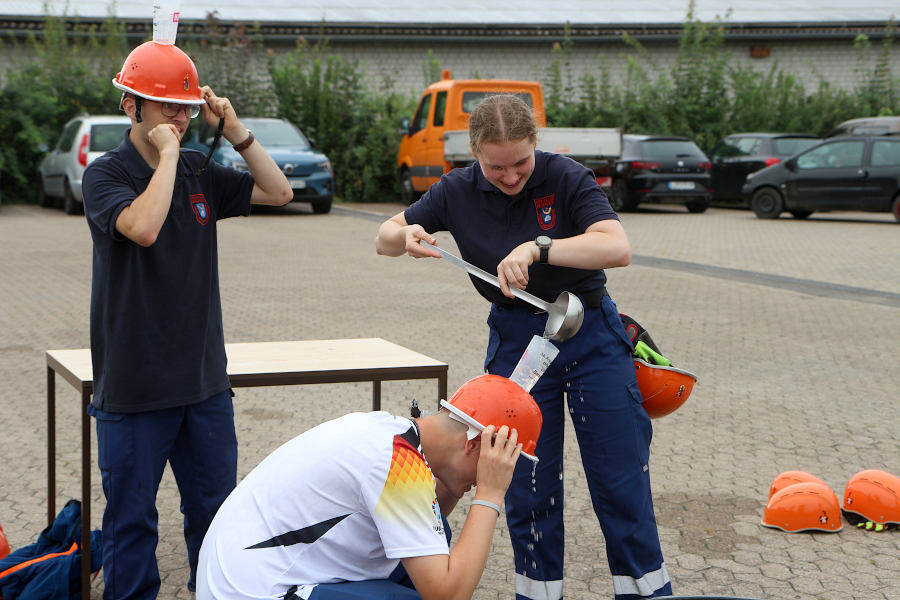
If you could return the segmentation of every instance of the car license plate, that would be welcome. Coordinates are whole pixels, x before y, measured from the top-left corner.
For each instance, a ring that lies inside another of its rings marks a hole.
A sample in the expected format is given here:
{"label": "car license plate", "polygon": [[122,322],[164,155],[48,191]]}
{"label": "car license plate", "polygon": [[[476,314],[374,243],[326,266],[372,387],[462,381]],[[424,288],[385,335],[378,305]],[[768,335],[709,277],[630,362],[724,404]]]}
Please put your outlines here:
{"label": "car license plate", "polygon": [[292,189],[306,189],[306,182],[304,179],[292,178],[289,179],[290,183]]}
{"label": "car license plate", "polygon": [[688,181],[670,181],[668,184],[668,188],[671,190],[692,190],[696,188],[694,182]]}

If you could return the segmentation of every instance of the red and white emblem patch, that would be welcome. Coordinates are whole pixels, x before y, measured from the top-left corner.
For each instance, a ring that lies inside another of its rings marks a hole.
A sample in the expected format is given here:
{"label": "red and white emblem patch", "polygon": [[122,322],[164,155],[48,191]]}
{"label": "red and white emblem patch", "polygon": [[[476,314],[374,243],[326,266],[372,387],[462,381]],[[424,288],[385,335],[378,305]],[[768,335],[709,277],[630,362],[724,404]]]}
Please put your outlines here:
{"label": "red and white emblem patch", "polygon": [[208,223],[209,217],[209,208],[206,200],[204,194],[200,193],[198,194],[190,194],[190,203],[196,219],[198,223],[204,226]]}
{"label": "red and white emblem patch", "polygon": [[556,213],[554,208],[555,198],[555,194],[540,198],[534,199],[534,202],[538,223],[542,230],[550,230],[555,224]]}

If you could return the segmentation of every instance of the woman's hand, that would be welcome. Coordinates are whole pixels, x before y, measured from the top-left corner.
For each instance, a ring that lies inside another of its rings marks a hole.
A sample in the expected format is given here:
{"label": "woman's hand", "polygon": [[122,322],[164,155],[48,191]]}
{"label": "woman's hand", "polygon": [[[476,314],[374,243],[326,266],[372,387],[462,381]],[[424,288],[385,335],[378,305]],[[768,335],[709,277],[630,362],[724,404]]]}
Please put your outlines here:
{"label": "woman's hand", "polygon": [[506,296],[511,298],[515,297],[509,288],[514,287],[520,289],[525,289],[529,280],[528,268],[537,260],[539,251],[538,247],[532,240],[521,244],[512,250],[497,266],[497,276],[501,291]]}

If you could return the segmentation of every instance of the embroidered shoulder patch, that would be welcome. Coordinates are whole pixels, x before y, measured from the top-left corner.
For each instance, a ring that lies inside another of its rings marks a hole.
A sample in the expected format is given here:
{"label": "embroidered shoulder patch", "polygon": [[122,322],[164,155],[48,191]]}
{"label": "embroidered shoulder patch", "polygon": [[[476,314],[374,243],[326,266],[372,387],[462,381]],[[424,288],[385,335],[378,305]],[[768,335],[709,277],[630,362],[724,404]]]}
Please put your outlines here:
{"label": "embroidered shoulder patch", "polygon": [[209,217],[209,209],[204,193],[190,194],[190,201],[192,209],[199,224],[204,226],[208,223]]}
{"label": "embroidered shoulder patch", "polygon": [[550,230],[555,224],[556,213],[554,205],[555,201],[555,193],[551,195],[534,199],[534,202],[538,224],[542,230]]}

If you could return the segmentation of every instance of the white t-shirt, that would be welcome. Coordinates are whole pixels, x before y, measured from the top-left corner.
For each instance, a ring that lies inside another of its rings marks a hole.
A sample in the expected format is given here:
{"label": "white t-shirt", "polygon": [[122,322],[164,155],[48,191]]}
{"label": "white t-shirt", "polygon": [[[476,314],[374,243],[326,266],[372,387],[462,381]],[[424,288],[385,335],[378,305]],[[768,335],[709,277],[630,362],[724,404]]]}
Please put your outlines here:
{"label": "white t-shirt", "polygon": [[400,558],[449,553],[435,492],[434,477],[421,451],[417,429],[411,420],[382,412],[354,413],[317,426],[281,446],[251,471],[227,498],[213,520],[200,550],[196,596],[198,600],[233,598],[254,599],[281,599],[294,585],[298,596],[307,599],[316,583],[386,579],[396,567]]}

